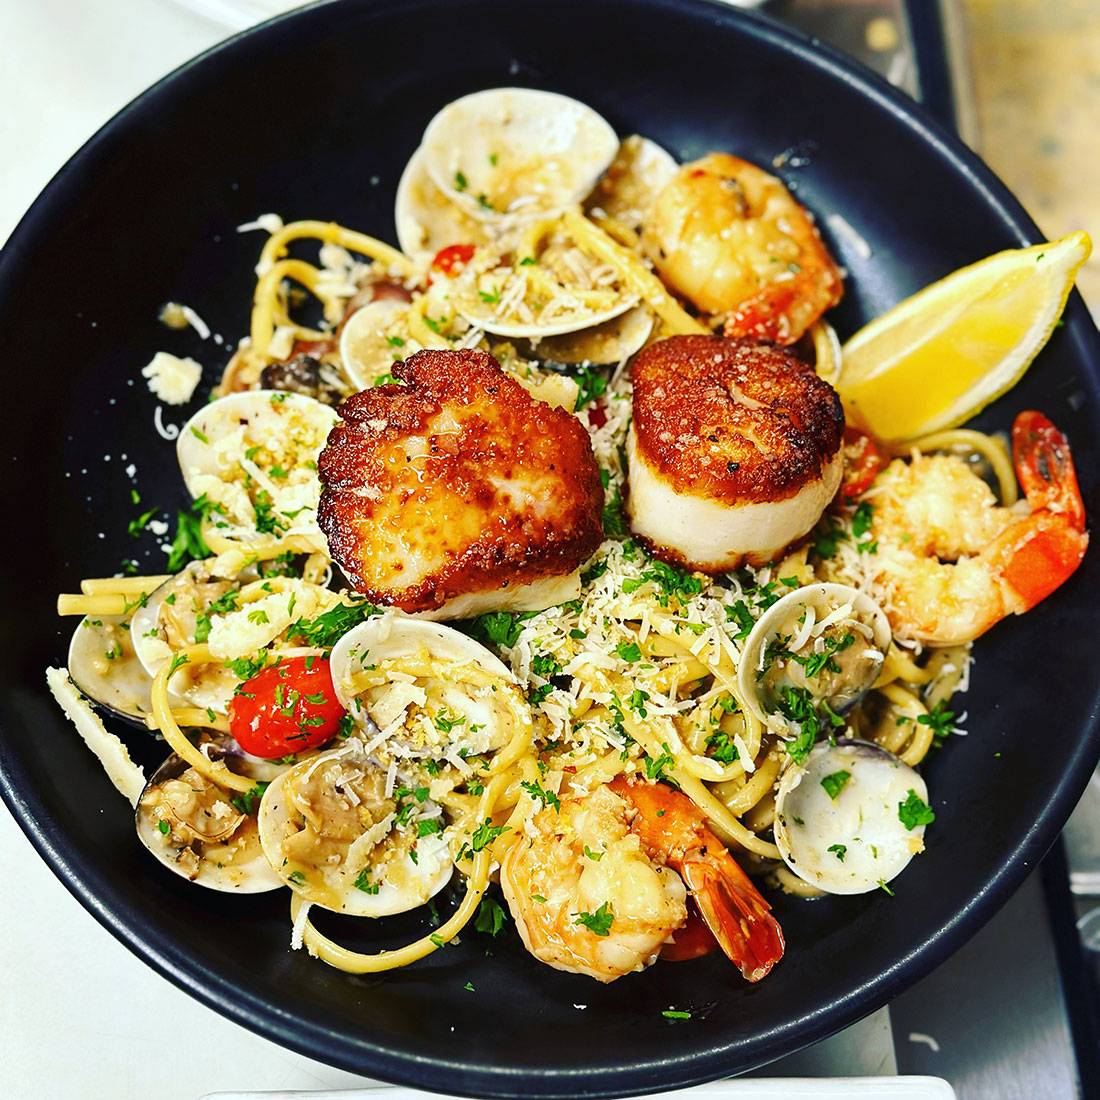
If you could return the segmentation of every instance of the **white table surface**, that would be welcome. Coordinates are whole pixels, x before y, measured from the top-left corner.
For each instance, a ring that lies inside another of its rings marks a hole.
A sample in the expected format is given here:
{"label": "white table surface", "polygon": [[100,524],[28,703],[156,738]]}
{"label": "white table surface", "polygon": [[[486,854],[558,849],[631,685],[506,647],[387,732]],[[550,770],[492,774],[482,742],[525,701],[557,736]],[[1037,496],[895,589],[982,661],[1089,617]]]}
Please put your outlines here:
{"label": "white table surface", "polygon": [[[214,1090],[351,1088],[372,1083],[289,1052],[221,1018],[180,991],[136,959],[95,922],[50,874],[5,808],[0,806],[0,1094],[7,1100],[193,1100]],[[0,0],[0,239],[5,240],[25,210],[63,162],[115,111],[169,70],[224,37],[225,29],[165,0]],[[886,1009],[851,1030],[785,1062],[786,1073],[889,1074],[896,1072]],[[216,1062],[195,1055],[208,1041],[227,1055]]]}

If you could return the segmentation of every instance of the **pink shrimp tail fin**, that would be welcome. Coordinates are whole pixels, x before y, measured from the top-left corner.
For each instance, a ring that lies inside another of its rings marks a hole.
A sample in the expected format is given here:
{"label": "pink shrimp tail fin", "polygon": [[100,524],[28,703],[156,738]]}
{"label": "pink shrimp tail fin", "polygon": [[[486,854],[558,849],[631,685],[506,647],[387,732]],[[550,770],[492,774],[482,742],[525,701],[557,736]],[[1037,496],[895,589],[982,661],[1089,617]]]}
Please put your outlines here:
{"label": "pink shrimp tail fin", "polygon": [[764,978],[783,956],[785,944],[781,927],[772,915],[766,901],[727,851],[709,848],[688,853],[683,862],[682,873],[703,918],[724,952],[738,967],[746,980],[756,982]]}

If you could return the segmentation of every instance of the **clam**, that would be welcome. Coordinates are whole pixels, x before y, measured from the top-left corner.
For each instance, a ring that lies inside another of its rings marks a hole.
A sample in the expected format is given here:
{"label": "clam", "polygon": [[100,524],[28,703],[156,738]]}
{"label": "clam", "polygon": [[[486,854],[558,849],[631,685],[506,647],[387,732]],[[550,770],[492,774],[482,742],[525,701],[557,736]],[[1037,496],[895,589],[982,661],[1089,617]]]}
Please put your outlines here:
{"label": "clam", "polygon": [[369,720],[394,752],[410,758],[446,758],[452,761],[497,750],[510,740],[514,711],[506,692],[518,690],[513,673],[488,649],[459,631],[436,622],[389,613],[352,628],[333,648],[329,661],[337,698],[360,724]]}
{"label": "clam", "polygon": [[533,343],[524,341],[519,348],[523,355],[536,360],[546,369],[575,370],[582,367],[616,365],[630,358],[644,346],[653,329],[653,316],[645,306],[637,306],[608,321],[577,331],[543,338]]}
{"label": "clam", "polygon": [[[198,885],[227,892],[255,893],[278,889],[284,884],[272,869],[261,847],[254,804],[261,790],[235,797],[200,774],[174,753],[153,774],[142,793],[135,810],[135,824],[139,839],[163,865]],[[212,760],[237,758],[237,772],[249,775],[248,758],[241,757],[232,740],[215,737],[201,747]]]}
{"label": "clam", "polygon": [[599,114],[584,104],[557,93],[521,88],[497,88],[469,94],[447,105],[428,123],[421,145],[425,170],[442,194],[475,218],[485,222],[509,215],[534,215],[562,209],[583,200],[615,156],[620,145],[613,129]]}
{"label": "clam", "polygon": [[[193,562],[152,592],[141,607],[135,608],[130,625],[131,644],[136,657],[150,681],[178,649],[194,643],[199,615],[236,585],[209,576],[204,562]],[[185,664],[174,674],[169,685],[173,694],[191,705],[224,714],[238,682],[233,672],[217,662],[194,669]]]}
{"label": "clam", "polygon": [[454,868],[444,830],[441,808],[428,797],[426,789],[409,791],[369,758],[361,741],[353,736],[343,745],[308,758],[279,776],[266,790],[259,808],[259,833],[264,852],[281,880],[304,899],[339,913],[369,918],[404,912],[425,903],[448,883]]}
{"label": "clam", "polygon": [[614,159],[588,198],[586,205],[593,213],[602,212],[630,229],[638,229],[648,213],[657,195],[671,180],[679,169],[677,161],[664,149],[651,140],[639,135],[630,135],[623,140]]}
{"label": "clam", "polygon": [[312,398],[285,391],[254,390],[222,397],[197,412],[178,434],[177,456],[185,484],[193,498],[204,497],[214,510],[213,522],[220,535],[232,539],[252,539],[264,531],[281,535],[303,534],[323,539],[315,521],[320,490],[315,463],[330,430],[339,419],[334,409]]}
{"label": "clam", "polygon": [[437,188],[426,170],[423,150],[418,148],[408,162],[397,187],[395,202],[395,221],[397,238],[402,251],[411,257],[424,252],[435,255],[442,248],[455,244],[484,244],[488,240],[483,223],[466,213]]}
{"label": "clam", "polygon": [[135,652],[128,616],[102,616],[82,618],[70,641],[67,663],[71,678],[83,694],[110,713],[145,728],[145,719],[151,712],[150,692],[152,679]]}
{"label": "clam", "polygon": [[409,351],[407,329],[404,321],[408,308],[407,304],[389,298],[371,302],[354,312],[342,327],[339,345],[341,359],[346,375],[359,391],[375,386],[378,378],[387,374],[395,359],[403,359]]}
{"label": "clam", "polygon": [[793,691],[807,694],[814,705],[827,705],[835,714],[843,714],[861,699],[876,680],[890,645],[891,633],[887,617],[875,602],[855,587],[834,583],[815,583],[788,593],[764,612],[746,639],[738,672],[738,685],[745,704],[762,722],[780,709],[784,696]]}
{"label": "clam", "polygon": [[796,876],[814,887],[832,894],[865,893],[892,881],[923,848],[925,825],[914,823],[927,808],[927,788],[921,776],[893,754],[867,741],[841,740],[834,745],[822,743],[811,751],[802,767],[790,767],[781,779],[776,798],[775,841],[786,864]]}

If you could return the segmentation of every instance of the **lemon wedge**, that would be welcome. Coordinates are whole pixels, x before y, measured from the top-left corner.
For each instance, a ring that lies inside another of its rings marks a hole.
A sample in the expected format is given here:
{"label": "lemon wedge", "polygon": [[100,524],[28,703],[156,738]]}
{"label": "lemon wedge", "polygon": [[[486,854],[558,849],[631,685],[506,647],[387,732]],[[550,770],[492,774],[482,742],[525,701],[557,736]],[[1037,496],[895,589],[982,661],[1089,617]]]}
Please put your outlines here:
{"label": "lemon wedge", "polygon": [[1057,323],[1078,272],[1091,252],[1091,240],[1080,230],[1055,241],[1022,249],[1004,251],[958,270],[908,298],[860,330],[842,349],[842,365],[836,385],[849,419],[883,441],[900,442],[962,424],[1015,385],[1047,341]]}

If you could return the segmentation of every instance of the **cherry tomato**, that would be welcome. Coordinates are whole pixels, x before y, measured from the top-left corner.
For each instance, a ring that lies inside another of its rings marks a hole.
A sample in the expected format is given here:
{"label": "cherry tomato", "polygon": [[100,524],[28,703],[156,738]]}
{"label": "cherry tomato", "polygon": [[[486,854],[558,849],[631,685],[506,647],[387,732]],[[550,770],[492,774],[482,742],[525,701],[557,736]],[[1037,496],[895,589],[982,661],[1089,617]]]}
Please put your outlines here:
{"label": "cherry tomato", "polygon": [[449,277],[455,276],[470,260],[475,252],[475,246],[471,244],[455,244],[442,249],[437,253],[432,262],[432,268]]}
{"label": "cherry tomato", "polygon": [[719,945],[696,909],[693,903],[688,904],[688,919],[685,925],[672,934],[674,942],[664,944],[661,949],[660,956],[662,960],[672,962],[685,961],[706,955],[717,949]]}
{"label": "cherry tomato", "polygon": [[591,426],[596,429],[602,428],[607,423],[608,419],[606,407],[602,399],[599,399],[588,411],[588,419]]}
{"label": "cherry tomato", "polygon": [[261,671],[242,684],[230,702],[229,711],[230,733],[245,752],[264,758],[277,758],[320,746],[335,736],[345,712],[335,695],[328,659],[320,657],[297,657],[284,660]]}
{"label": "cherry tomato", "polygon": [[860,496],[869,488],[886,462],[885,456],[870,435],[858,428],[850,426],[844,428],[843,441],[844,474],[840,492],[842,498],[848,502]]}

